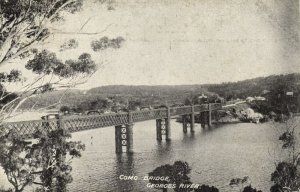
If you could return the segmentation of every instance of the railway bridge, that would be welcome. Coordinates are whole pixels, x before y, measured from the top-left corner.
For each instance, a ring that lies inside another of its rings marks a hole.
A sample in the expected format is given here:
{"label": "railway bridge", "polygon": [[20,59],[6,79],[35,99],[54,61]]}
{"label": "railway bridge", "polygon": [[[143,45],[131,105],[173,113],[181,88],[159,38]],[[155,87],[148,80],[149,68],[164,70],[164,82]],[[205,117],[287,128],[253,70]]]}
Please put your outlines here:
{"label": "railway bridge", "polygon": [[58,118],[50,119],[4,123],[1,128],[5,134],[11,133],[14,136],[18,136],[27,139],[31,139],[36,131],[47,132],[59,129],[63,129],[72,133],[85,130],[108,127],[115,127],[115,147],[116,153],[120,153],[125,152],[129,153],[133,152],[133,127],[134,123],[151,120],[156,120],[156,140],[170,140],[171,131],[170,122],[171,118],[177,117],[181,117],[182,121],[183,132],[191,131],[189,132],[194,132],[195,122],[195,117],[197,116],[203,126],[208,125],[210,128],[212,120],[212,111],[218,110],[222,109],[222,105],[218,103],[211,103],[209,104],[195,105],[176,107],[167,107],[158,109],[139,111],[134,111],[118,113],[114,113],[95,115],[67,116],[58,116]]}

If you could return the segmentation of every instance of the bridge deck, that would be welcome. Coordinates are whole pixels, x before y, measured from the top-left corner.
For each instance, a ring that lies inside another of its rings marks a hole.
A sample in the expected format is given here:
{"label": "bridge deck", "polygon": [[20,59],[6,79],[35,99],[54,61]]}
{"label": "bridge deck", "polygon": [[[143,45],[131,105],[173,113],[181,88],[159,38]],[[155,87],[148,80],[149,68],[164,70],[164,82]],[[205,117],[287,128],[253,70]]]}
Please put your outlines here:
{"label": "bridge deck", "polygon": [[[16,136],[20,136],[26,138],[31,138],[36,131],[49,132],[47,131],[55,130],[59,127],[63,127],[63,128],[72,132],[76,132],[89,129],[101,128],[105,127],[123,125],[131,123],[140,122],[150,120],[168,118],[168,110],[170,113],[170,117],[175,116],[191,114],[192,112],[192,107],[194,107],[194,112],[197,113],[204,112],[209,110],[209,104],[204,104],[202,105],[187,106],[177,107],[165,108],[151,110],[139,111],[134,111],[127,113],[115,113],[96,115],[69,116],[61,116],[59,119],[43,120],[26,121],[5,123],[0,127],[4,134],[10,133]],[[210,104],[212,111],[217,110],[222,108],[221,104],[213,103],[215,104]]]}

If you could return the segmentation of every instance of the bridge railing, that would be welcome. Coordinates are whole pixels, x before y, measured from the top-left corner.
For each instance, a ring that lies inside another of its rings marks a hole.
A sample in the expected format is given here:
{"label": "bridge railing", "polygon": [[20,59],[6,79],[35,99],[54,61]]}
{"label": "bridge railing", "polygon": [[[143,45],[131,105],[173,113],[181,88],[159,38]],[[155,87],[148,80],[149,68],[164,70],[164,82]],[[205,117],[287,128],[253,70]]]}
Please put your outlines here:
{"label": "bridge railing", "polygon": [[194,110],[195,112],[199,112],[208,111],[209,109],[208,104],[204,104],[202,105],[196,105],[194,106]]}
{"label": "bridge railing", "polygon": [[148,120],[155,119],[166,118],[167,116],[167,109],[155,109],[153,110],[137,111],[135,111],[131,112],[132,116],[132,121],[134,122],[138,122]]}
{"label": "bridge railing", "polygon": [[[61,127],[72,132],[80,131],[90,129],[121,125],[155,119],[168,118],[168,108],[162,108],[160,109],[149,110],[141,111],[135,111],[127,113],[124,112],[120,113],[113,113],[97,115],[71,116],[60,116],[59,119],[41,120],[25,121],[5,123],[0,127],[1,134],[6,134],[10,132],[14,135],[29,138],[31,138],[36,131],[43,131],[47,132],[55,130],[59,127]],[[170,116],[175,116],[188,114],[192,114],[192,106],[184,106],[180,107],[174,107],[170,108]],[[195,114],[196,113],[210,110],[207,103],[202,105],[197,105],[193,106]],[[211,110],[216,110],[222,108],[221,104],[211,104]]]}
{"label": "bridge railing", "polygon": [[188,114],[192,113],[192,109],[191,106],[184,106],[180,107],[174,107],[170,108],[170,112],[171,116],[180,115]]}
{"label": "bridge railing", "polygon": [[0,126],[1,131],[1,135],[5,135],[9,133],[13,136],[15,136],[27,138],[32,138],[34,133],[38,132],[36,131],[45,132],[43,133],[49,132],[55,130],[59,127],[59,121],[56,119],[52,119],[50,120],[38,120],[26,121],[14,122],[4,123],[4,124]]}
{"label": "bridge railing", "polygon": [[94,115],[78,116],[69,116],[63,117],[62,121],[63,123],[63,128],[73,132],[89,129],[107,127],[112,126],[116,126],[125,124],[129,124],[128,113],[111,113],[109,114]]}

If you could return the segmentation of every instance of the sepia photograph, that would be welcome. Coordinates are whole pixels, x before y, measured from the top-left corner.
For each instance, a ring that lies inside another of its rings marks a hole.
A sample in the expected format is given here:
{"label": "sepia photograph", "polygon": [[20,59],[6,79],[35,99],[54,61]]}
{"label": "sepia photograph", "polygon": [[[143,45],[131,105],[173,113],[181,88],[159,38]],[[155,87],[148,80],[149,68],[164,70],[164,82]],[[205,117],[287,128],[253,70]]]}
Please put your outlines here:
{"label": "sepia photograph", "polygon": [[299,39],[300,21],[300,0],[0,0],[0,192],[300,192],[300,45]]}

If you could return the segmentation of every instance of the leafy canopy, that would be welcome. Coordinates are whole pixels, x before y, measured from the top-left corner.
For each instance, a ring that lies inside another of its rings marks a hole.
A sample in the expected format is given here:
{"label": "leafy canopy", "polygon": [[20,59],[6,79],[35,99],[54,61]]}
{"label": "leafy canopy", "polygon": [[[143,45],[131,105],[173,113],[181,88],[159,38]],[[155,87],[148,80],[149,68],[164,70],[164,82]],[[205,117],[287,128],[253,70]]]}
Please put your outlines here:
{"label": "leafy canopy", "polygon": [[[62,129],[58,129],[48,133],[44,131],[37,131],[34,136],[34,140],[29,142],[11,132],[0,138],[0,163],[6,173],[8,181],[13,185],[15,191],[23,191],[28,186],[35,185],[39,191],[66,191],[66,185],[72,182],[72,178],[71,174],[72,168],[70,164],[72,159],[81,157],[81,153],[86,147],[80,142],[66,140],[72,136],[69,133]],[[71,157],[69,161],[66,160],[67,157]]]}
{"label": "leafy canopy", "polygon": [[67,78],[71,76],[73,76],[77,74],[90,74],[96,71],[96,66],[95,62],[91,59],[91,55],[87,53],[84,53],[79,56],[78,60],[68,60],[65,62],[62,61],[57,58],[55,53],[50,52],[46,50],[44,50],[39,53],[31,60],[29,60],[25,67],[29,70],[37,74],[41,74],[48,75],[52,74],[61,77]]}

